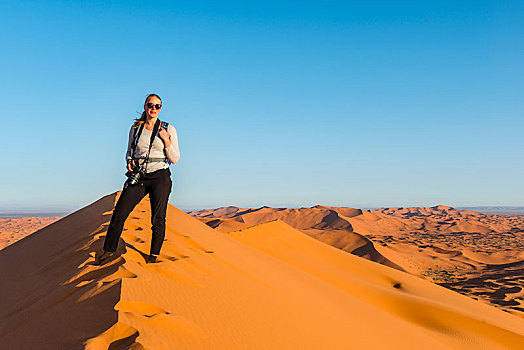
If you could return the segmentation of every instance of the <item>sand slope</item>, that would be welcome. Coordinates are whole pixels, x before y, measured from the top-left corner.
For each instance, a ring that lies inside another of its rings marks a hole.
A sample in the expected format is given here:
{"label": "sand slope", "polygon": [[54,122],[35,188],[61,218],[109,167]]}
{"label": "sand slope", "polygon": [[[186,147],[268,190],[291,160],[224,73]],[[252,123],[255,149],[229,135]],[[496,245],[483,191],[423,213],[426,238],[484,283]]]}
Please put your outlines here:
{"label": "sand slope", "polygon": [[323,242],[358,256],[404,271],[402,267],[387,258],[375,249],[373,242],[366,237],[354,231],[350,218],[370,214],[359,209],[332,207],[318,205],[311,208],[290,209],[265,207],[255,208],[224,207],[215,209],[206,209],[188,213],[192,216],[221,232],[227,233],[274,220],[278,219],[303,232]]}
{"label": "sand slope", "polygon": [[193,216],[222,232],[229,232],[278,219],[320,241],[347,252],[426,279],[524,318],[524,217],[509,217],[486,215],[467,210],[459,210],[446,206],[402,208],[384,208],[370,211],[343,207],[330,207],[317,205],[311,208],[290,209],[280,208],[241,208],[231,207],[205,210],[189,213]]}
{"label": "sand slope", "polygon": [[115,203],[115,195],[104,198],[16,242],[0,251],[0,273],[2,284],[0,291],[0,349],[80,349],[82,343],[94,335],[101,333],[117,321],[118,313],[113,308],[119,298],[121,288],[119,279],[108,277],[116,272],[123,261],[100,269],[94,269],[85,266],[85,262],[90,259],[90,253],[103,233]]}
{"label": "sand slope", "polygon": [[524,320],[397,270],[352,255],[318,241],[280,221],[274,221],[229,234],[220,233],[172,206],[168,208],[167,233],[159,264],[145,264],[144,259],[150,247],[149,201],[143,200],[128,218],[120,247],[121,256],[102,267],[92,266],[93,252],[101,248],[109,217],[117,196],[113,194],[0,251],[0,272],[5,281],[0,300],[0,344],[8,349],[198,349],[382,349],[518,349],[524,342]]}

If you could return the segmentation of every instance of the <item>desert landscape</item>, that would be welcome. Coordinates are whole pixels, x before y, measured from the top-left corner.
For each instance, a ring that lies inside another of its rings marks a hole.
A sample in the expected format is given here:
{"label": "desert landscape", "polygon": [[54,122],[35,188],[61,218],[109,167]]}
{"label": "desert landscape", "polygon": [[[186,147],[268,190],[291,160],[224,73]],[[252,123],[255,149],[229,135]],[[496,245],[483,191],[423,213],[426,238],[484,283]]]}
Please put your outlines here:
{"label": "desert landscape", "polygon": [[36,231],[60,219],[61,217],[56,216],[52,217],[26,217],[16,218],[0,219],[0,250],[11,244]]}
{"label": "desert landscape", "polygon": [[0,205],[0,350],[524,350],[524,147],[523,1],[115,1],[1,1],[1,23],[6,27],[0,58],[4,106],[1,145],[5,157]]}
{"label": "desert landscape", "polygon": [[[202,211],[200,220],[172,206],[168,208],[166,239],[158,263],[146,264],[151,233],[149,203],[146,197],[133,211],[126,223],[117,255],[103,266],[93,266],[96,254],[100,252],[112,211],[120,193],[114,193],[0,250],[0,272],[4,279],[0,303],[0,344],[7,349],[352,349],[368,348],[375,349],[520,349],[524,343],[524,322],[517,309],[505,310],[450,290],[418,276],[425,268],[433,265],[423,260],[410,266],[409,256],[422,249],[421,255],[431,261],[430,252],[444,263],[446,254],[439,245],[422,248],[423,241],[411,243],[415,248],[410,250],[401,238],[417,228],[421,236],[434,226],[426,219],[417,219],[416,210],[388,209],[371,212],[347,208],[313,207],[305,210],[264,208],[243,210],[232,208],[214,209],[213,220]],[[468,262],[496,267],[501,274],[506,273],[502,255],[476,251],[471,243],[453,263],[462,268]],[[448,234],[485,227],[513,233],[519,219],[497,224],[484,217],[482,225],[471,223],[476,214],[471,212],[471,219],[439,230]],[[431,208],[443,215],[460,215],[450,208]],[[499,275],[492,283],[510,283]],[[508,293],[514,300],[521,300],[517,293]],[[388,234],[391,226],[399,230]],[[511,253],[507,256],[519,257],[517,252]],[[514,284],[523,282],[516,276]]]}
{"label": "desert landscape", "polygon": [[521,317],[524,317],[524,216],[509,216],[487,215],[467,210],[459,210],[446,206],[403,208],[385,208],[374,210],[366,210],[338,207],[315,206],[311,208],[290,209],[282,208],[245,208],[229,207],[191,212],[193,216],[221,232],[228,233],[254,225],[275,220],[281,220],[304,233],[336,248],[423,278]]}

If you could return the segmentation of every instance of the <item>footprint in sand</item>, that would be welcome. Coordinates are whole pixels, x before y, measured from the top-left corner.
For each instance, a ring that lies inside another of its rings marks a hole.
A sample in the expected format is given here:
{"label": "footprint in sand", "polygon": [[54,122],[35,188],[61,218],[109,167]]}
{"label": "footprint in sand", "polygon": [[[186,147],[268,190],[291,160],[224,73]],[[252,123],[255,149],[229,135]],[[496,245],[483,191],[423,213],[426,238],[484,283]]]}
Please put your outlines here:
{"label": "footprint in sand", "polygon": [[118,311],[129,312],[138,314],[142,316],[148,317],[152,317],[159,314],[168,314],[170,313],[161,308],[155,305],[148,303],[144,302],[140,302],[120,300],[115,306],[114,309]]}

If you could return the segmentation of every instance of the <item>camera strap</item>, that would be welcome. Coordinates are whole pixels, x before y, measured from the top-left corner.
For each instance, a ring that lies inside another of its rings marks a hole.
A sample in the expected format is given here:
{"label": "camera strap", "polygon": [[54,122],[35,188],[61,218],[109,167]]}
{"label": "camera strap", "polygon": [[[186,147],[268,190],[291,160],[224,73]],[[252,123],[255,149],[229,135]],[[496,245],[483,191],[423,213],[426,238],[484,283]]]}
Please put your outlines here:
{"label": "camera strap", "polygon": [[[157,119],[154,126],[152,131],[148,150],[147,155],[145,158],[146,167],[147,169],[147,161],[149,158],[150,151],[155,138],[159,129],[161,123],[159,119]],[[135,159],[135,152],[138,141],[142,133],[145,123],[145,122],[139,126],[134,139],[132,146],[132,158]]]}
{"label": "camera strap", "polygon": [[137,144],[142,132],[144,126],[143,122],[141,125],[136,128],[133,141],[131,145],[132,151],[132,158],[134,158],[134,155]]}

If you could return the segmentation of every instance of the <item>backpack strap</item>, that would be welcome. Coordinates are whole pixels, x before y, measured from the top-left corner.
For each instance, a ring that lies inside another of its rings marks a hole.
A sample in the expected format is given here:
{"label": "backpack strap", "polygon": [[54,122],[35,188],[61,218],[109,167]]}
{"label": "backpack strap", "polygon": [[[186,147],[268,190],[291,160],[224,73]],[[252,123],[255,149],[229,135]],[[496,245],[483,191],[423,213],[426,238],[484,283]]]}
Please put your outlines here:
{"label": "backpack strap", "polygon": [[[168,129],[169,123],[161,121],[158,118],[157,120],[152,131],[148,152],[146,158],[148,161],[149,159],[149,154],[153,143],[156,136],[157,136],[159,128],[161,127],[168,131]],[[135,134],[133,142],[131,146],[132,150],[132,158],[134,159],[135,150],[138,143],[138,141],[142,133],[144,126],[145,123],[143,123],[136,129]],[[171,161],[166,157],[163,159],[170,165],[171,165]]]}
{"label": "backpack strap", "polygon": [[[140,137],[144,128],[145,123],[143,123],[136,129],[135,134],[133,142],[131,146],[132,150],[132,158],[134,158],[135,151]],[[157,135],[160,125],[160,121],[157,119],[152,131],[150,141],[148,152],[149,155],[149,153],[153,143],[156,135]]]}
{"label": "backpack strap", "polygon": [[141,126],[136,127],[136,129],[134,135],[134,139],[131,145],[132,152],[131,156],[133,160],[138,141],[142,133],[144,127],[144,123],[143,123],[139,125]]}
{"label": "backpack strap", "polygon": [[[164,121],[161,122],[161,127],[165,129],[167,132],[168,130],[169,123]],[[173,163],[167,158],[167,154],[165,157],[165,161],[170,165]],[[165,151],[164,152],[165,154]]]}
{"label": "backpack strap", "polygon": [[151,148],[155,138],[157,135],[161,123],[159,119],[156,120],[154,127],[152,131],[151,138],[150,137],[149,152]]}

